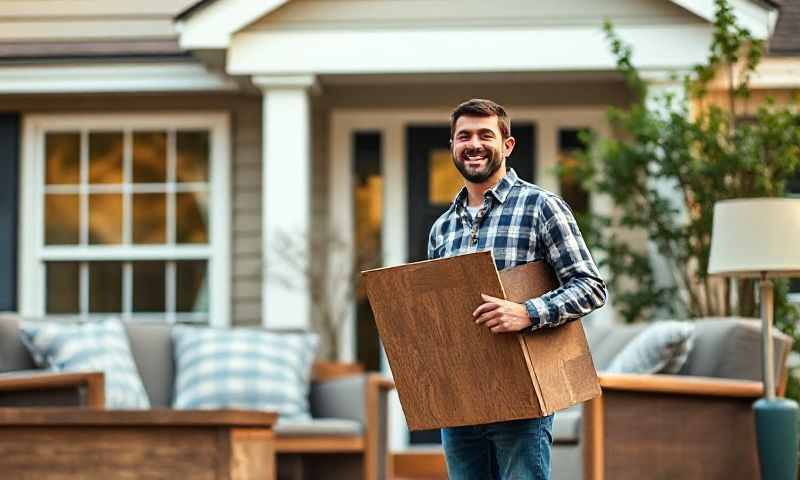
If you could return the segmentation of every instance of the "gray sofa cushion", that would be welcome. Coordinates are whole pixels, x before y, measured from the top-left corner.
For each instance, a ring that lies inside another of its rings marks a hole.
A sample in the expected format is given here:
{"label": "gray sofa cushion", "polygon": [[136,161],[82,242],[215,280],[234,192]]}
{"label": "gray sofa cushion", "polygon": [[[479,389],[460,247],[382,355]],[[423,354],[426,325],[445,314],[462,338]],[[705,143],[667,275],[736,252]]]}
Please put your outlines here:
{"label": "gray sofa cushion", "polygon": [[274,429],[277,434],[284,436],[302,436],[325,435],[352,435],[357,436],[362,434],[363,428],[361,422],[345,419],[325,418],[323,419],[297,420],[298,421],[280,419]]}
{"label": "gray sofa cushion", "polygon": [[[757,319],[735,318],[708,318],[696,322],[694,346],[684,367],[680,370],[678,374],[761,381],[761,322]],[[780,373],[783,356],[791,344],[791,338],[773,328],[774,344],[774,352],[776,375]]]}
{"label": "gray sofa cushion", "polygon": [[29,370],[37,368],[29,352],[20,339],[19,332],[20,319],[16,314],[8,313],[0,314],[0,372],[5,372],[21,370]]}
{"label": "gray sofa cushion", "polygon": [[604,330],[595,331],[587,335],[595,367],[598,371],[602,371],[606,370],[616,355],[634,338],[646,328],[649,324],[642,323],[638,324],[621,324],[597,327]]}
{"label": "gray sofa cushion", "polygon": [[581,420],[583,405],[579,404],[570,408],[556,412],[554,416],[553,427],[553,435],[555,443],[578,443],[580,436],[581,424]]}
{"label": "gray sofa cushion", "polygon": [[174,363],[171,333],[171,326],[165,323],[161,324],[127,323],[126,327],[133,356],[146,391],[153,407],[170,407],[172,402],[174,385]]}

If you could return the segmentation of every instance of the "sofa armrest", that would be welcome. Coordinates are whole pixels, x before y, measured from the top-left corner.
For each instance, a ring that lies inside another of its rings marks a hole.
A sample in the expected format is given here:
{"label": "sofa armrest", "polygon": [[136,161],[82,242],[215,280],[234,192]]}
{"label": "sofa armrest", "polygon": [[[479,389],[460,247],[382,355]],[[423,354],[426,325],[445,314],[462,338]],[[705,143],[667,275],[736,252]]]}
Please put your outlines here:
{"label": "sofa armrest", "polygon": [[600,374],[599,379],[604,394],[584,404],[582,441],[584,458],[584,478],[593,480],[641,478],[641,472],[648,472],[649,478],[722,478],[729,480],[758,478],[758,463],[755,445],[755,427],[751,403],[763,393],[763,385],[759,382],[712,378],[659,375]]}
{"label": "sofa armrest", "polygon": [[93,408],[103,408],[105,404],[104,374],[100,372],[53,372],[36,370],[11,372],[0,374],[0,406],[6,407],[15,406],[83,406]]}
{"label": "sofa armrest", "polygon": [[366,373],[357,375],[312,383],[310,397],[312,415],[316,417],[325,417],[344,418],[361,422],[364,428],[364,479],[387,478],[388,468],[388,394],[394,387],[393,381],[377,373]]}

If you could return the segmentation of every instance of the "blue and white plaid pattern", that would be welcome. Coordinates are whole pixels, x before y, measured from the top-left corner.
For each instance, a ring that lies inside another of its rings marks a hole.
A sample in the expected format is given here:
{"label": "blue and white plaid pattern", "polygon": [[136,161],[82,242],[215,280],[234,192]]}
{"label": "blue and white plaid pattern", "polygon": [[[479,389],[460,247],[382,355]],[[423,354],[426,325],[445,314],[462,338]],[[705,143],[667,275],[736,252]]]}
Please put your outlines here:
{"label": "blue and white plaid pattern", "polygon": [[247,328],[223,329],[200,327],[177,326],[173,329],[176,375],[174,409],[203,409],[234,408],[275,411],[285,420],[302,420],[310,418],[308,411],[308,393],[311,368],[318,343],[318,335],[310,333],[279,333]]}
{"label": "blue and white plaid pattern", "polygon": [[52,322],[40,322],[26,321],[21,324],[20,336],[38,366],[55,371],[102,371],[105,375],[105,385],[106,407],[114,409],[146,409],[151,406],[131,353],[128,339],[123,325],[118,319],[112,318],[98,322],[75,324]]}
{"label": "blue and white plaid pattern", "polygon": [[567,204],[560,197],[537,186],[519,179],[512,168],[494,187],[485,193],[483,205],[473,221],[466,208],[468,197],[466,187],[462,189],[448,209],[437,219],[430,231],[427,254],[429,259],[441,258],[481,251],[492,250],[498,271],[537,260],[547,261],[553,268],[560,283],[560,287],[542,296],[528,300],[525,305],[532,322],[531,330],[559,325],[578,318],[603,305],[607,297],[606,287],[586,246],[573,215]]}

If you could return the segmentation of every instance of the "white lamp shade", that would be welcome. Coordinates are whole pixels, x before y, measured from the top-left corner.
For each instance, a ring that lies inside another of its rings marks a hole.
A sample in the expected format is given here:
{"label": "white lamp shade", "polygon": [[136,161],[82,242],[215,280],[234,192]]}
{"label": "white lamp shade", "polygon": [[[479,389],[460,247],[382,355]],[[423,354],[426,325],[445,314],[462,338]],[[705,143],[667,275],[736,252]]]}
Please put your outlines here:
{"label": "white lamp shade", "polygon": [[708,273],[728,276],[757,277],[763,272],[772,277],[779,276],[800,276],[800,199],[792,198],[754,198],[721,201],[716,203],[714,209],[713,228]]}

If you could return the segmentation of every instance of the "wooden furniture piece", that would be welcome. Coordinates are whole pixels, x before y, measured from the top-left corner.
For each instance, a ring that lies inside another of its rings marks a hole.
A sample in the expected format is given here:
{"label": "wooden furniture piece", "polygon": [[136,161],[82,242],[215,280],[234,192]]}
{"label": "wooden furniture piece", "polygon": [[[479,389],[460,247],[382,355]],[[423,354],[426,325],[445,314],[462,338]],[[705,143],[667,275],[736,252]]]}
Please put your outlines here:
{"label": "wooden furniture piece", "polygon": [[751,480],[759,478],[758,461],[755,449],[755,426],[751,404],[763,393],[763,383],[754,381],[663,375],[601,374],[600,379],[603,395],[584,404],[583,427],[584,480],[621,480],[642,478],[642,472],[647,472],[647,478]]}
{"label": "wooden furniture piece", "polygon": [[356,364],[329,362],[315,362],[312,372],[312,384],[321,385],[327,382],[361,379],[366,383],[364,390],[365,395],[363,399],[366,416],[362,433],[358,435],[330,435],[326,436],[314,435],[276,435],[276,451],[280,462],[291,463],[294,471],[290,478],[318,478],[325,475],[325,471],[316,471],[309,468],[308,462],[300,463],[296,461],[298,456],[313,456],[324,455],[329,458],[336,455],[363,455],[362,472],[362,479],[383,479],[389,461],[387,449],[380,447],[380,443],[388,438],[384,423],[380,417],[386,415],[384,398],[388,392],[395,388],[392,380],[378,373],[364,373],[363,366]]}
{"label": "wooden furniture piece", "polygon": [[[38,403],[43,403],[47,406],[58,406],[61,402],[66,406],[78,404],[98,408],[103,408],[105,404],[104,374],[97,372],[77,372],[63,373],[44,371],[26,371],[24,372],[13,372],[0,374],[0,407],[24,404],[34,406]],[[46,392],[47,396],[40,395]]]}
{"label": "wooden furniture piece", "polygon": [[[380,420],[386,413],[384,400],[387,392],[395,387],[391,380],[377,373],[364,373],[362,367],[353,364],[321,363],[314,364],[313,383],[319,388],[325,388],[337,382],[364,381],[364,398],[355,400],[363,403],[366,417],[361,434],[345,435],[303,434],[281,435],[278,431],[274,433],[273,449],[278,458],[285,479],[319,478],[312,464],[321,462],[304,462],[303,458],[324,456],[328,463],[338,455],[342,457],[358,456],[363,458],[360,475],[365,479],[373,480],[382,478],[390,459],[382,453],[388,450],[380,444],[387,438],[385,423]],[[98,372],[68,373],[26,371],[0,374],[0,406],[12,404],[19,405],[20,399],[35,399],[34,405],[46,405],[51,392],[59,391],[68,399],[76,400],[70,405],[102,409],[104,405],[104,387],[103,374]],[[166,409],[153,409],[152,411],[183,413]],[[5,437],[7,433],[0,424],[0,436]],[[109,411],[109,415],[114,415],[117,411]],[[164,421],[170,417],[161,416]]]}
{"label": "wooden furniture piece", "polygon": [[275,447],[272,427],[278,417],[274,413],[230,410],[212,411],[178,411],[162,409],[127,411],[61,407],[57,408],[0,408],[0,470],[5,478],[34,478],[46,480],[84,479],[88,480],[188,478],[196,480],[216,480],[275,479]]}
{"label": "wooden furniture piece", "polygon": [[[558,282],[549,266],[543,262],[533,262],[498,273],[491,252],[486,251],[362,272],[367,293],[397,386],[400,399],[409,428],[415,430],[481,424],[525,418],[541,417],[599,395],[600,389],[581,322],[571,322],[556,328],[543,329],[532,335],[525,333],[495,335],[483,325],[475,325],[472,313],[482,302],[481,293],[520,303],[539,296],[558,287]],[[491,366],[491,375],[486,376],[487,366]]]}

